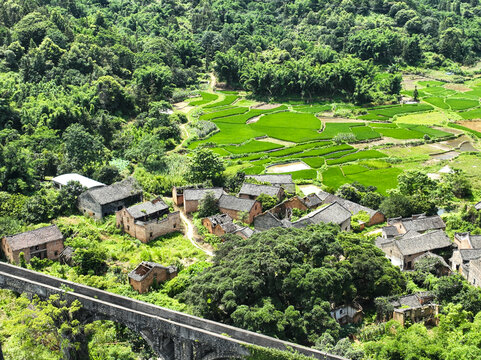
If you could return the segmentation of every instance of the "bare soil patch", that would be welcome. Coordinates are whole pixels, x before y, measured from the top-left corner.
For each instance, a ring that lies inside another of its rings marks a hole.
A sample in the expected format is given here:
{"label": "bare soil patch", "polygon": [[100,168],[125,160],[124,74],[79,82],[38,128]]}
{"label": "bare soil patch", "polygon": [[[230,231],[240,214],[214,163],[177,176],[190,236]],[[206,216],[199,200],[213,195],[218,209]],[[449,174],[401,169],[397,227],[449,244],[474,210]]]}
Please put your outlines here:
{"label": "bare soil patch", "polygon": [[258,105],[252,107],[253,109],[268,110],[274,109],[282,105],[280,104],[272,104],[262,103]]}
{"label": "bare soil patch", "polygon": [[460,123],[462,124],[461,125],[470,129],[477,131],[481,131],[481,121],[464,121]]}
{"label": "bare soil patch", "polygon": [[180,102],[178,103],[173,104],[175,110],[180,111],[184,113],[187,113],[193,109],[195,107],[187,105],[190,103],[184,102]]}
{"label": "bare soil patch", "polygon": [[308,185],[300,185],[298,186],[299,188],[304,194],[306,196],[313,193],[318,193],[321,189],[321,188],[315,185],[310,184]]}
{"label": "bare soil patch", "polygon": [[450,160],[458,156],[459,154],[458,152],[454,151],[450,151],[440,154],[434,154],[430,155],[433,159],[440,160]]}
{"label": "bare soil patch", "polygon": [[470,141],[467,141],[463,143],[459,146],[459,151],[464,152],[476,152],[480,150],[476,149]]}
{"label": "bare soil patch", "polygon": [[418,81],[432,81],[433,79],[422,76],[416,75],[407,75],[403,77],[402,85],[404,90],[414,90],[415,86]]}
{"label": "bare soil patch", "polygon": [[301,160],[300,162],[296,162],[278,165],[271,166],[267,168],[267,173],[281,173],[297,171],[302,170],[307,170],[312,168],[303,162]]}
{"label": "bare soil patch", "polygon": [[261,117],[263,115],[259,115],[259,116],[254,117],[246,121],[246,124],[256,123]]}
{"label": "bare soil patch", "polygon": [[444,88],[461,92],[467,92],[473,90],[463,84],[449,83],[448,83],[444,85]]}
{"label": "bare soil patch", "polygon": [[292,142],[285,141],[269,137],[265,137],[261,138],[257,138],[256,140],[266,142],[268,142],[285,146],[287,147],[296,145],[296,143]]}

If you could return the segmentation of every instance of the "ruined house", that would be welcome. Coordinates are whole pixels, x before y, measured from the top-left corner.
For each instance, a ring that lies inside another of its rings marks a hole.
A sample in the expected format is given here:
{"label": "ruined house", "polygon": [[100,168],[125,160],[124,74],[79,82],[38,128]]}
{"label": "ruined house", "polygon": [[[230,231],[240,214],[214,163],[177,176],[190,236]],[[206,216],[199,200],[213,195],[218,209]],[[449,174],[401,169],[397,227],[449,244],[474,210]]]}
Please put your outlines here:
{"label": "ruined house", "polygon": [[29,262],[33,257],[37,257],[41,259],[45,259],[56,260],[64,248],[63,242],[64,238],[58,227],[55,224],[50,226],[44,227],[38,229],[4,237],[1,244],[3,253],[11,263],[19,263],[20,259],[20,253],[24,254],[25,261]]}
{"label": "ruined house", "polygon": [[158,237],[174,232],[179,231],[181,227],[181,220],[179,211],[174,212],[170,212],[168,205],[159,198],[153,200],[122,209],[116,212],[116,226],[125,232],[145,243]]}
{"label": "ruined house", "polygon": [[331,305],[331,309],[330,313],[333,318],[341,325],[352,324],[356,324],[362,322],[363,316],[364,315],[362,307],[357,303],[353,303],[347,305],[339,306],[335,307]]}
{"label": "ruined house", "polygon": [[434,297],[432,293],[428,292],[422,292],[411,295],[403,296],[391,302],[391,304],[394,308],[392,315],[392,319],[396,320],[404,326],[407,321],[414,323],[423,322],[427,324],[435,325],[438,321],[437,316],[440,312],[440,305],[433,303]]}
{"label": "ruined house", "polygon": [[139,292],[140,294],[148,292],[151,286],[155,283],[160,283],[169,280],[173,278],[177,275],[177,268],[174,266],[165,267],[157,263],[144,261],[128,274],[129,282],[133,289]]}
{"label": "ruined house", "polygon": [[142,201],[144,193],[134,178],[130,177],[126,179],[108,186],[93,188],[82,193],[78,199],[78,208],[82,213],[95,219],[101,219],[105,216],[112,214],[121,209]]}

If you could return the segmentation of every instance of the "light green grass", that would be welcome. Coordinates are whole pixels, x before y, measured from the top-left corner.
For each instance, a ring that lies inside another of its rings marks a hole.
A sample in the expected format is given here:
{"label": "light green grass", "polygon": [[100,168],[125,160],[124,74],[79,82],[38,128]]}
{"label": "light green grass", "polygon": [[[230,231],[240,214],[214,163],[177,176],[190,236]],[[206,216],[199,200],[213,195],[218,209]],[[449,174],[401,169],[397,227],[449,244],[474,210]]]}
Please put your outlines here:
{"label": "light green grass", "polygon": [[236,154],[262,152],[275,149],[283,148],[283,146],[278,144],[270,143],[272,142],[266,142],[253,140],[239,146],[226,146],[225,149],[231,153]]}
{"label": "light green grass", "polygon": [[368,109],[368,114],[359,117],[360,119],[371,120],[376,120],[374,119],[382,120],[386,120],[391,118],[397,115],[418,112],[428,111],[433,109],[432,105],[424,104],[408,104],[404,105],[397,105],[381,107],[372,108]]}
{"label": "light green grass", "polygon": [[232,155],[232,154],[223,148],[213,148],[210,150],[214,153],[223,157]]}
{"label": "light green grass", "polygon": [[446,83],[439,81],[432,80],[429,80],[425,81],[418,81],[417,84],[418,84],[425,87],[431,87],[442,86]]}
{"label": "light green grass", "polygon": [[292,171],[294,172],[286,173],[281,173],[284,174],[291,174],[293,180],[315,180],[317,177],[317,170],[313,169],[305,169],[307,170]]}
{"label": "light green grass", "polygon": [[369,171],[369,168],[356,164],[351,164],[349,165],[343,165],[342,168],[342,172],[343,172],[345,176],[356,174],[364,172]]}
{"label": "light green grass", "polygon": [[321,134],[321,138],[324,139],[330,139],[334,138],[337,134],[342,133],[352,133],[351,128],[354,127],[359,126],[363,126],[366,124],[364,123],[326,123],[324,129]]}
{"label": "light green grass", "polygon": [[351,127],[351,132],[355,135],[357,139],[361,141],[364,140],[380,138],[381,137],[379,133],[375,131],[370,127],[366,126],[359,126],[357,127]]}
{"label": "light green grass", "polygon": [[256,175],[260,174],[265,170],[264,166],[260,165],[256,166],[255,166],[247,168],[243,170],[246,175]]}
{"label": "light green grass", "polygon": [[429,112],[418,114],[412,114],[400,116],[397,117],[396,122],[399,123],[410,124],[429,125],[434,126],[432,125],[437,125],[437,126],[445,124],[448,120],[448,119],[445,113],[438,111]]}
{"label": "light green grass", "polygon": [[293,156],[290,156],[290,158],[299,158],[317,156],[321,156],[326,155],[331,153],[345,150],[349,150],[353,149],[353,147],[349,145],[345,144],[341,144],[341,145],[312,149]]}
{"label": "light green grass", "polygon": [[211,102],[216,100],[219,96],[216,94],[209,93],[205,92],[200,92],[201,99],[191,101],[189,104],[191,106],[200,106]]}
{"label": "light green grass", "polygon": [[304,162],[308,165],[313,168],[318,168],[324,165],[325,165],[325,159],[322,157],[313,157],[311,158],[304,158],[303,161]]}
{"label": "light green grass", "polygon": [[475,100],[468,99],[454,98],[449,98],[445,100],[446,104],[450,106],[452,110],[464,110],[473,108],[479,106],[479,101]]}
{"label": "light green grass", "polygon": [[324,112],[329,111],[332,109],[332,105],[319,105],[314,104],[312,105],[296,105],[292,107],[293,110],[299,112],[303,112],[315,114]]}
{"label": "light green grass", "polygon": [[466,120],[481,119],[481,108],[477,108],[469,111],[461,112],[459,114],[462,118]]}
{"label": "light green grass", "polygon": [[318,147],[324,147],[332,145],[332,142],[328,141],[318,141],[316,142],[312,142],[304,144],[302,144],[290,147],[280,150],[269,153],[270,158],[271,157],[281,157],[293,154],[301,153],[306,150]]}

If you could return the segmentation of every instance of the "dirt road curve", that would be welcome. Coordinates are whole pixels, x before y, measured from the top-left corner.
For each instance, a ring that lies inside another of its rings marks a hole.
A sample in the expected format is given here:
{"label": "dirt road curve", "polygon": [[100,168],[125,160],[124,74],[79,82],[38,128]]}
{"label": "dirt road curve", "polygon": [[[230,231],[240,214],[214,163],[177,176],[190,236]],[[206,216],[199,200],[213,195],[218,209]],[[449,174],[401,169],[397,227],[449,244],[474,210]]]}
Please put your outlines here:
{"label": "dirt road curve", "polygon": [[207,254],[207,255],[212,256],[214,255],[213,252],[202,247],[196,242],[195,237],[194,226],[191,220],[187,218],[187,216],[181,211],[180,210],[180,215],[181,219],[184,224],[185,232],[184,236],[185,235],[195,247],[201,250]]}

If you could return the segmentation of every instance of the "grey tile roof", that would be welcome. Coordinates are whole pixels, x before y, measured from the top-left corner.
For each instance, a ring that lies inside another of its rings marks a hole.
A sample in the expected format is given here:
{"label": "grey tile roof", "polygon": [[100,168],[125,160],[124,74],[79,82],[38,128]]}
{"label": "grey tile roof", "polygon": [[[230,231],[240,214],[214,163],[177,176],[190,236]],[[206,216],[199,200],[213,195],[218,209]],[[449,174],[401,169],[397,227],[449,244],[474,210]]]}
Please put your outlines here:
{"label": "grey tile roof", "polygon": [[295,193],[295,185],[292,179],[292,174],[263,174],[261,175],[247,175],[246,178],[251,178],[256,180],[256,181],[268,183],[272,185],[281,185],[287,192],[291,193]]}
{"label": "grey tile roof", "polygon": [[88,189],[92,189],[90,188],[105,186],[105,184],[99,182],[79,174],[73,173],[69,173],[67,174],[63,174],[53,178],[52,180],[53,182],[58,184],[64,186],[68,184],[68,182],[74,181],[78,182],[84,187]]}
{"label": "grey tile roof", "polygon": [[393,237],[397,235],[399,235],[399,233],[396,227],[394,226],[384,226],[382,229],[382,233],[384,237]]}
{"label": "grey tile roof", "polygon": [[169,206],[160,199],[155,199],[155,200],[135,205],[130,207],[126,209],[133,218],[136,219],[156,213],[160,211],[169,209]]}
{"label": "grey tile roof", "polygon": [[455,233],[455,238],[459,239],[460,240],[465,240],[467,239],[471,245],[472,248],[475,249],[480,249],[481,247],[481,235],[473,235],[468,232],[463,232],[465,233]]}
{"label": "grey tile roof", "polygon": [[354,215],[358,214],[360,211],[364,211],[370,215],[370,217],[374,216],[378,211],[371,209],[354,202],[342,198],[335,195],[330,194],[322,201],[325,203],[332,203],[336,202],[340,204]]}
{"label": "grey tile roof", "polygon": [[220,224],[221,228],[227,233],[233,233],[237,231],[237,230],[241,228],[241,227],[236,224],[235,224],[231,221],[232,222],[228,222]]}
{"label": "grey tile roof", "polygon": [[322,223],[332,223],[340,225],[351,217],[351,213],[341,205],[338,203],[333,203],[318,209],[306,215],[294,223],[292,224],[301,223],[319,224]]}
{"label": "grey tile roof", "polygon": [[426,231],[428,230],[443,229],[445,228],[445,224],[441,217],[437,215],[431,216],[419,215],[421,216],[409,218],[401,218],[403,219],[398,218],[388,219],[388,225],[392,225],[401,221],[406,231],[412,230],[420,232]]}
{"label": "grey tile roof", "polygon": [[97,201],[101,205],[109,204],[110,203],[125,199],[134,195],[138,195],[142,193],[142,190],[134,178],[130,177],[122,181],[115,183],[111,185],[92,189],[86,191],[86,193],[89,193],[95,201]]}
{"label": "grey tile roof", "polygon": [[425,300],[424,304],[428,304],[432,302],[433,297],[432,293],[428,292],[419,292],[419,293],[408,295],[402,296],[395,300],[391,301],[391,303],[395,308],[403,306],[408,306],[412,308],[420,307],[423,299]]}
{"label": "grey tile roof", "polygon": [[169,274],[171,274],[177,272],[177,268],[174,266],[170,266],[166,267],[160,264],[154,262],[150,262],[144,261],[141,263],[133,270],[128,274],[128,277],[136,281],[142,281],[155,267],[160,268],[167,270]]}
{"label": "grey tile roof", "polygon": [[242,228],[237,230],[236,233],[237,234],[241,234],[247,238],[250,238],[255,232],[255,231],[248,227],[244,227]]}
{"label": "grey tile roof", "polygon": [[281,191],[281,189],[279,186],[263,185],[247,183],[244,183],[241,188],[238,195],[240,196],[241,195],[258,196],[261,194],[265,194],[273,197],[277,197]]}
{"label": "grey tile roof", "polygon": [[203,199],[205,195],[209,192],[211,192],[214,194],[214,198],[217,200],[226,192],[221,188],[208,188],[206,189],[185,189],[184,192],[184,200],[187,201],[198,201]]}
{"label": "grey tile roof", "polygon": [[462,250],[458,250],[462,260],[464,261],[468,261],[477,259],[481,258],[481,249],[460,249]]}
{"label": "grey tile roof", "polygon": [[445,248],[452,245],[451,241],[443,230],[436,230],[430,232],[407,238],[402,237],[401,239],[395,241],[396,245],[400,251],[404,256],[411,255],[432,250],[438,249]]}
{"label": "grey tile roof", "polygon": [[479,271],[477,272],[481,272],[481,259],[477,258],[479,259],[471,260],[469,263],[469,268],[470,270],[475,269]]}
{"label": "grey tile roof", "polygon": [[256,202],[256,200],[247,199],[243,199],[233,196],[224,194],[220,197],[219,202],[219,208],[238,211],[250,212],[250,211]]}
{"label": "grey tile roof", "polygon": [[6,237],[6,241],[13,252],[14,251],[21,250],[27,248],[40,245],[59,240],[63,240],[63,236],[59,229],[55,224],[50,226],[44,227],[38,229],[9,236]]}
{"label": "grey tile roof", "polygon": [[322,203],[323,201],[318,195],[313,193],[305,197],[303,200],[308,207],[312,209],[315,208],[319,207]]}

